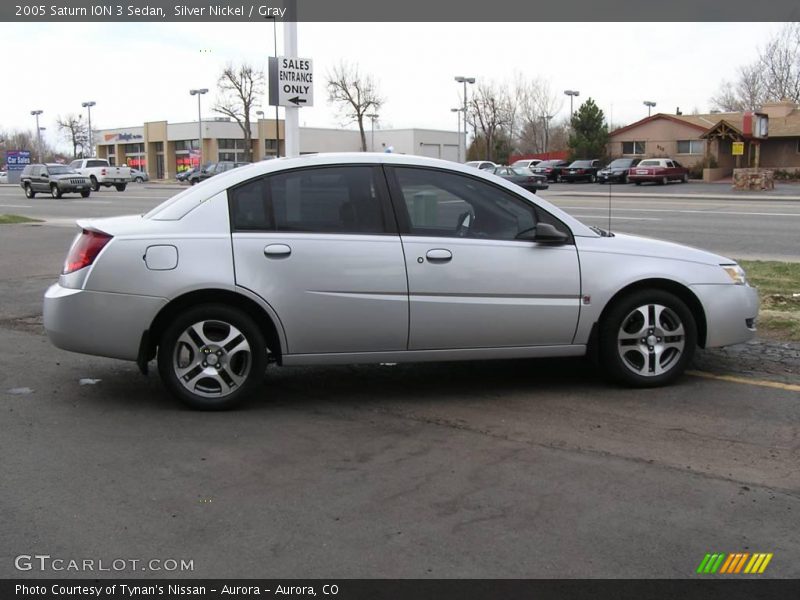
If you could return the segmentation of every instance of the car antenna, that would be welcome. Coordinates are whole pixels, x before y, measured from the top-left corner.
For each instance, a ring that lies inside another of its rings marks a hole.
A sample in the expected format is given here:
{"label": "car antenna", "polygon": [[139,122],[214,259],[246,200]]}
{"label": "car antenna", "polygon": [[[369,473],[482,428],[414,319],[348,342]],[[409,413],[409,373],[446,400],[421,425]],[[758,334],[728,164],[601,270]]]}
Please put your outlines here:
{"label": "car antenna", "polygon": [[609,183],[608,192],[608,232],[610,237],[611,231],[611,201],[613,181],[609,176],[608,185]]}

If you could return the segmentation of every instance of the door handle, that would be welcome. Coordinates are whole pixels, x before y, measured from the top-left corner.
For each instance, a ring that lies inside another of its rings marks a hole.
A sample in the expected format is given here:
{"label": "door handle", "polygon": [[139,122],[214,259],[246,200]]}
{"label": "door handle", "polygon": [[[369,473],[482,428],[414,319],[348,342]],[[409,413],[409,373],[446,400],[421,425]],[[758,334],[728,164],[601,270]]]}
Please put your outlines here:
{"label": "door handle", "polygon": [[288,257],[291,253],[291,249],[289,245],[283,244],[269,244],[264,249],[264,255],[269,258],[283,258]]}
{"label": "door handle", "polygon": [[445,249],[430,249],[426,254],[427,259],[432,262],[446,262],[452,260],[452,254],[449,250]]}

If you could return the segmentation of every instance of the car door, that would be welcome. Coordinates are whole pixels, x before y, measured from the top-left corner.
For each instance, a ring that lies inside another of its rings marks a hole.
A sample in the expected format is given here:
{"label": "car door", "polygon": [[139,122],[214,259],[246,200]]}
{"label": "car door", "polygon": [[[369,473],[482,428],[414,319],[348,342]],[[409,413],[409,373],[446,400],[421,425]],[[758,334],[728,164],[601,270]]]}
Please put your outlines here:
{"label": "car door", "polygon": [[251,180],[229,191],[236,284],[255,292],[271,305],[283,325],[290,354],[344,353],[406,350],[408,335],[408,291],[402,246],[390,205],[382,171],[376,166],[346,165],[313,167],[281,172]]}
{"label": "car door", "polygon": [[[476,177],[436,169],[409,167],[387,168],[395,209],[399,219],[408,275],[410,318],[409,350],[488,348],[568,344],[572,342],[579,314],[580,278],[577,252],[567,227],[540,208],[503,188]],[[549,245],[518,239],[518,234],[532,229],[540,221],[549,222],[569,234],[569,243]]]}
{"label": "car door", "polygon": [[49,192],[49,181],[44,177],[48,174],[45,166],[37,166],[33,168],[31,175],[32,188],[38,192]]}

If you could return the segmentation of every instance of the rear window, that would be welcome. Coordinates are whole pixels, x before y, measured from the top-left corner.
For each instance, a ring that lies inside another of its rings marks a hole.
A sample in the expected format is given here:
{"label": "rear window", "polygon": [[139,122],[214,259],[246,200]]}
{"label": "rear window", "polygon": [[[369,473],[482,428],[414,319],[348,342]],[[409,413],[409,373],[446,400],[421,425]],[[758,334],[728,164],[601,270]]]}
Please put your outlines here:
{"label": "rear window", "polygon": [[87,163],[87,168],[101,167],[105,167],[109,165],[108,164],[107,161],[103,160],[88,160]]}
{"label": "rear window", "polygon": [[661,161],[657,160],[644,160],[640,162],[638,166],[646,167],[647,166],[661,166]]}
{"label": "rear window", "polygon": [[633,162],[631,159],[618,159],[611,162],[608,166],[608,168],[627,168],[631,166]]}
{"label": "rear window", "polygon": [[317,168],[278,174],[251,180],[231,190],[229,197],[233,230],[241,231],[264,231],[379,234],[386,231],[379,190],[373,168],[365,166]]}
{"label": "rear window", "polygon": [[589,160],[582,160],[578,161],[575,161],[569,166],[574,167],[591,167],[593,163],[593,161]]}

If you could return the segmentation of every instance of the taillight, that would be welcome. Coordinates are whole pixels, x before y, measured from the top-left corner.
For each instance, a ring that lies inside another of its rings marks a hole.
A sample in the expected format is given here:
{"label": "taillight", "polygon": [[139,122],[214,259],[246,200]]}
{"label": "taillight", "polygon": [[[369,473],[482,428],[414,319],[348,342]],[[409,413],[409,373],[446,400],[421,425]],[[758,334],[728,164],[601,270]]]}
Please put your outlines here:
{"label": "taillight", "polygon": [[104,176],[108,173],[107,172],[105,168],[102,168],[101,171],[101,175]]}
{"label": "taillight", "polygon": [[84,229],[81,234],[75,241],[71,247],[64,265],[63,274],[69,274],[92,264],[100,252],[113,236],[103,233],[86,230]]}
{"label": "taillight", "polygon": [[547,168],[546,167],[545,172],[549,173],[553,171],[553,169],[551,168]]}

